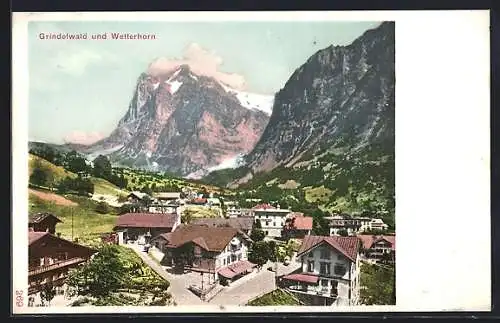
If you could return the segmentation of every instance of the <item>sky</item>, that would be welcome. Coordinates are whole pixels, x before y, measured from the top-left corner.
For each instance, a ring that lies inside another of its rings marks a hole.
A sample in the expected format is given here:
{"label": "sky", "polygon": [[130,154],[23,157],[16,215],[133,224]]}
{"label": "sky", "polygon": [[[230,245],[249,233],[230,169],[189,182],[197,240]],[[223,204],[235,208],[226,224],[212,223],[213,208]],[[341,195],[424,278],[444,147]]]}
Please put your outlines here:
{"label": "sky", "polygon": [[[365,31],[378,26],[381,22],[320,22],[289,22],[285,21],[261,22],[87,22],[30,22],[28,27],[29,111],[29,139],[54,143],[75,142],[90,143],[109,135],[128,108],[139,75],[143,72],[155,73],[178,63],[187,63],[208,75],[213,76],[236,88],[256,93],[272,95],[281,89],[293,72],[317,51],[332,45],[348,45]],[[110,34],[114,32],[150,34],[155,36],[155,40],[110,40]],[[41,35],[54,33],[87,33],[88,40],[64,40],[42,39]],[[108,40],[92,40],[90,35],[107,33]]]}

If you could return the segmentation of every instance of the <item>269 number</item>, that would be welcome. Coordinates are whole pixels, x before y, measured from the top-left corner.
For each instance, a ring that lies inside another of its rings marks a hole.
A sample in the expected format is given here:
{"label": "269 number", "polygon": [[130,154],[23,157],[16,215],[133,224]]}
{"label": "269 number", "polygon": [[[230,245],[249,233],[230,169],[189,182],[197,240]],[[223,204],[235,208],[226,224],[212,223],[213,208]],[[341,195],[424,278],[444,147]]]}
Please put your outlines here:
{"label": "269 number", "polygon": [[24,303],[24,299],[23,290],[16,290],[15,295],[16,306],[19,307],[23,307]]}

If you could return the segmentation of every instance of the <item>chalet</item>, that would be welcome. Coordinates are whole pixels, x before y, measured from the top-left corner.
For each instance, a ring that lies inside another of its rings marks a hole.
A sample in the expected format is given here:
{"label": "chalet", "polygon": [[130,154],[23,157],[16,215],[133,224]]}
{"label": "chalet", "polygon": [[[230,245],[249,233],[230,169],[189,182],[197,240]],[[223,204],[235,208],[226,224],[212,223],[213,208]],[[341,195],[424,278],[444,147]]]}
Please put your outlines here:
{"label": "chalet", "polygon": [[229,283],[253,270],[255,264],[250,263],[247,259],[248,247],[250,240],[248,236],[242,232],[232,227],[217,227],[202,225],[182,225],[171,233],[162,234],[152,239],[152,244],[160,249],[165,255],[162,264],[173,267],[177,271],[182,272],[186,269],[197,272],[206,273],[213,278],[213,281],[220,281],[224,283]]}
{"label": "chalet", "polygon": [[198,218],[194,219],[191,223],[195,225],[205,225],[211,227],[231,227],[241,231],[248,235],[251,233],[254,223],[253,217],[241,217],[237,218],[228,218],[230,219],[222,218]]}
{"label": "chalet", "polygon": [[163,233],[167,233],[175,230],[180,223],[180,215],[176,213],[167,214],[155,213],[128,213],[119,216],[114,227],[114,231],[118,233],[118,244],[131,243],[145,244],[149,243],[150,238]]}
{"label": "chalet", "polygon": [[353,217],[346,214],[340,214],[333,216],[324,218],[329,221],[330,231],[330,235],[339,235],[340,231],[344,230],[350,235],[354,235],[365,232],[374,231],[384,231],[388,229],[388,225],[384,223],[382,219],[373,218],[367,217]]}
{"label": "chalet", "polygon": [[302,265],[299,271],[280,277],[279,284],[287,290],[294,293],[308,304],[315,305],[336,305],[341,306],[358,305],[359,301],[360,281],[360,258],[359,254],[360,240],[355,237],[323,236],[315,236],[307,235],[304,239],[297,255]]}
{"label": "chalet", "polygon": [[64,294],[64,285],[70,268],[73,268],[87,261],[97,251],[92,249],[69,241],[58,237],[48,232],[41,232],[31,231],[27,233],[29,238],[28,257],[29,264],[28,273],[28,281],[29,285],[28,292],[28,306],[44,305],[43,301],[40,297],[40,292],[46,288],[54,288],[57,295]]}
{"label": "chalet", "polygon": [[283,230],[283,237],[287,239],[294,238],[303,238],[307,235],[310,235],[313,228],[313,217],[307,217],[302,213],[297,212],[293,212],[288,214],[285,220],[285,224]]}
{"label": "chalet", "polygon": [[148,194],[136,191],[132,191],[127,197],[128,202],[131,203],[143,203],[147,201],[150,198]]}
{"label": "chalet", "polygon": [[207,204],[212,207],[221,207],[221,202],[219,198],[215,198],[212,197],[208,198],[207,199]]}
{"label": "chalet", "polygon": [[395,259],[396,241],[396,235],[358,235],[363,247],[362,254],[363,257],[366,261],[374,263],[382,262],[387,263],[394,263]]}
{"label": "chalet", "polygon": [[286,217],[291,211],[287,209],[281,209],[279,206],[275,207],[269,204],[258,204],[252,208],[253,215],[255,221],[260,221],[261,227],[265,234],[269,237],[278,238],[282,236],[282,232],[285,222]]}
{"label": "chalet", "polygon": [[168,202],[164,203],[152,202],[148,207],[148,212],[151,213],[178,213],[178,209],[180,208],[180,205],[174,202]]}
{"label": "chalet", "polygon": [[55,235],[56,229],[55,230],[57,223],[61,223],[63,222],[51,213],[36,213],[34,214],[30,214],[29,217],[28,226],[30,231],[41,232],[48,232]]}

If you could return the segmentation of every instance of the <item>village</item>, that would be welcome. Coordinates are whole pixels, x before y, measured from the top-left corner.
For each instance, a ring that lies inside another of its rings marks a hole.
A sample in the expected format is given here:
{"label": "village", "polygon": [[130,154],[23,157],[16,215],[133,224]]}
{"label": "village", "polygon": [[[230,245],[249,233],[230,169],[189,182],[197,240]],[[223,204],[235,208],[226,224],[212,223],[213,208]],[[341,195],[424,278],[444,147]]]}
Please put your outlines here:
{"label": "village", "polygon": [[[117,216],[113,231],[102,235],[102,244],[124,247],[136,254],[147,267],[168,283],[167,289],[175,305],[245,305],[260,304],[259,299],[276,292],[283,293],[298,305],[333,306],[350,306],[363,305],[361,294],[367,287],[362,284],[361,274],[363,266],[395,267],[395,233],[389,233],[387,224],[378,218],[352,216],[345,214],[332,214],[324,219],[328,221],[329,235],[313,235],[313,217],[261,199],[249,200],[253,207],[243,208],[235,201],[206,192],[200,193],[188,188],[176,192],[155,192],[151,195],[134,190],[127,197],[128,212]],[[34,213],[29,215],[29,306],[74,306],[79,291],[70,293],[67,281],[70,272],[94,260],[99,253],[99,249],[62,238],[56,226],[62,221],[51,213]],[[208,210],[216,216],[200,217],[196,210]]]}

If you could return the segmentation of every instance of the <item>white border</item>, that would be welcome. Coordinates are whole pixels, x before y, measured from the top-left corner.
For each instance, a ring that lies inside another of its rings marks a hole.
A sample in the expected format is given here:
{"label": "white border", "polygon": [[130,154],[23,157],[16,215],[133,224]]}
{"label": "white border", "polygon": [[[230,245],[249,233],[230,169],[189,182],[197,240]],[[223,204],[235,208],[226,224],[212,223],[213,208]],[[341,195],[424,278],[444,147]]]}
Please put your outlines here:
{"label": "white border", "polygon": [[133,307],[15,308],[15,289],[27,290],[27,240],[26,227],[28,207],[27,176],[27,113],[28,101],[26,88],[29,78],[27,52],[27,21],[34,21],[234,21],[309,21],[313,20],[370,21],[396,21],[396,186],[397,262],[397,305],[338,308],[334,312],[413,311],[489,311],[491,301],[490,289],[491,265],[490,231],[489,76],[489,12],[485,10],[470,11],[421,11],[285,12],[201,12],[55,13],[13,13],[13,230],[13,313],[145,313],[149,312],[182,313],[218,312],[235,313],[260,312],[331,312],[333,308],[317,307],[249,307],[227,306],[223,309],[217,306]]}

